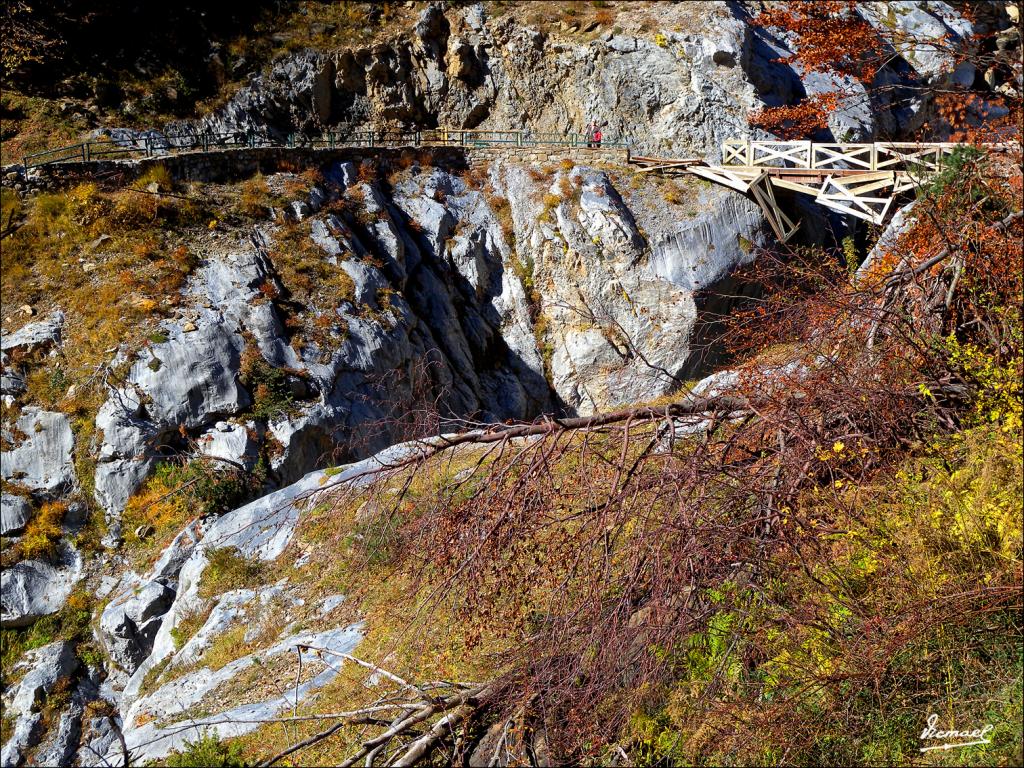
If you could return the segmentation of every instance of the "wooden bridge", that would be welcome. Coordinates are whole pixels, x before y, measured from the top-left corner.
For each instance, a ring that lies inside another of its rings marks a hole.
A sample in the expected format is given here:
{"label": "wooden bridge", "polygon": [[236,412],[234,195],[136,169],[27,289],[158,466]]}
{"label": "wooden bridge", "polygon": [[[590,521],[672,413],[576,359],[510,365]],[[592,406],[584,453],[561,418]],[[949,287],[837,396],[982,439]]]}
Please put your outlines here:
{"label": "wooden bridge", "polygon": [[[775,197],[776,188],[813,196],[818,205],[881,225],[889,212],[897,195],[918,186],[938,172],[961,143],[816,143],[808,141],[766,141],[732,140],[723,143],[721,165],[712,165],[701,159],[634,156],[625,140],[606,137],[597,147],[590,137],[581,134],[539,133],[526,130],[479,130],[440,128],[407,132],[374,131],[328,132],[315,137],[292,135],[280,140],[248,131],[216,133],[205,131],[179,136],[141,135],[128,140],[89,141],[25,156],[24,168],[104,159],[154,157],[197,151],[205,152],[268,147],[324,149],[357,148],[454,147],[519,151],[542,148],[551,153],[589,154],[589,150],[622,150],[625,161],[640,167],[640,173],[691,174],[746,194],[760,205],[779,241],[787,242],[800,226],[782,210]],[[990,144],[985,150],[1007,150],[1010,144]]]}
{"label": "wooden bridge", "polygon": [[[800,227],[777,204],[774,189],[784,189],[812,196],[817,203],[833,210],[880,224],[884,221],[897,195],[919,185],[940,171],[947,159],[962,143],[816,143],[808,141],[766,141],[732,140],[722,144],[722,165],[712,165],[695,158],[630,157],[630,162],[642,167],[640,172],[685,173],[697,176],[747,194],[760,205],[778,239],[785,243]],[[986,145],[989,150],[1005,150],[1009,145]]]}

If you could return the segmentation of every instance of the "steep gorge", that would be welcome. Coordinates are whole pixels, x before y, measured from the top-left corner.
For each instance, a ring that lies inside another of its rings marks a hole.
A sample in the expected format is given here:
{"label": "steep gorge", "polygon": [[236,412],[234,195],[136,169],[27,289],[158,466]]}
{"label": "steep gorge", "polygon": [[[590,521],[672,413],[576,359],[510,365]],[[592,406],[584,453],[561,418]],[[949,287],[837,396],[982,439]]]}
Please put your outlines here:
{"label": "steep gorge", "polygon": [[[716,394],[730,374],[706,377],[724,361],[716,325],[755,291],[741,273],[773,240],[758,205],[736,193],[693,179],[658,179],[605,159],[530,160],[455,149],[408,148],[230,155],[198,168],[173,160],[111,161],[107,177],[77,178],[63,170],[10,171],[4,187],[22,223],[4,246],[2,617],[5,631],[3,763],[120,764],[122,735],[135,761],[162,760],[208,730],[221,739],[249,734],[290,707],[312,707],[346,680],[321,654],[350,654],[381,629],[347,597],[355,582],[345,547],[380,534],[374,514],[405,489],[375,484],[374,470],[444,442],[441,434],[544,417],[549,422],[644,404],[665,406],[677,393]],[[250,131],[275,138],[329,129],[465,127],[578,133],[594,119],[638,150],[715,158],[722,140],[751,133],[746,118],[756,106],[790,104],[833,84],[777,61],[787,44],[751,24],[748,10],[733,4],[654,4],[644,10],[661,28],[538,29],[491,4],[417,6],[415,25],[379,42],[287,54],[211,113],[144,131],[108,126],[98,132],[126,145],[204,133]],[[868,102],[866,93],[830,116],[831,138],[864,140],[913,129],[928,115],[925,101]],[[865,236],[850,223],[795,199],[805,246]],[[934,58],[894,58],[885,76],[902,85],[945,68]],[[931,24],[966,37],[968,21],[919,9],[895,15],[899,24]],[[432,467],[430,481],[473,475],[473,452]],[[700,436],[709,422],[682,420],[651,442]],[[296,644],[325,649],[297,655],[316,670],[291,680]],[[792,366],[772,374],[783,383],[802,374]]]}

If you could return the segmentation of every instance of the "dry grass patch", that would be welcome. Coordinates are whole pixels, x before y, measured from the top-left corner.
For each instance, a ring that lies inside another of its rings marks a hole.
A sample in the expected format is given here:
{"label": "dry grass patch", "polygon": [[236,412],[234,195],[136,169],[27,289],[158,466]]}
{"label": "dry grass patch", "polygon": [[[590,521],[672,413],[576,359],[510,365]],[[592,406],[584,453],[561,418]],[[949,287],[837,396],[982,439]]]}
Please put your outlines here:
{"label": "dry grass patch", "polygon": [[0,289],[3,307],[32,306],[39,317],[58,307],[66,313],[62,349],[75,351],[73,356],[63,353],[48,357],[31,368],[24,402],[34,401],[64,410],[78,418],[99,404],[98,372],[119,345],[141,348],[158,320],[168,315],[180,299],[179,291],[199,261],[186,241],[206,217],[203,206],[186,189],[184,199],[151,193],[148,189],[168,190],[173,184],[163,168],[157,166],[130,186],[107,190],[89,182],[64,191],[42,194],[26,203],[24,224],[3,242],[4,277]]}
{"label": "dry grass patch", "polygon": [[44,502],[34,513],[26,526],[24,535],[15,548],[17,559],[25,560],[49,558],[56,554],[58,545],[63,534],[61,524],[67,511],[67,505],[59,501]]}

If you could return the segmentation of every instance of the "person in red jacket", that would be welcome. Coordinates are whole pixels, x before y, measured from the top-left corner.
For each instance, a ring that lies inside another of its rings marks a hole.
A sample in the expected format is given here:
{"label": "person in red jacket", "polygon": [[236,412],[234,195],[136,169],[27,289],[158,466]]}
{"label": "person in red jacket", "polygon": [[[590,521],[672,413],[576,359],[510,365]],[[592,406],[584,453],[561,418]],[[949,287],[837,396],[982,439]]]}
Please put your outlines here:
{"label": "person in red jacket", "polygon": [[600,127],[599,127],[594,130],[593,135],[593,146],[596,148],[600,148],[602,140],[602,133]]}

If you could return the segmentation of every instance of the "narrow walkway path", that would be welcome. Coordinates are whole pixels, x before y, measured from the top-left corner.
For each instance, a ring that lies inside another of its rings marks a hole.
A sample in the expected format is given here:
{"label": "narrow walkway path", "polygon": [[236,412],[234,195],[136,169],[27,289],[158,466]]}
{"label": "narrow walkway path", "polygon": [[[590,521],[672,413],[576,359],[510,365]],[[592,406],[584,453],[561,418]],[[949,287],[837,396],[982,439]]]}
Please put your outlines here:
{"label": "narrow walkway path", "polygon": [[[938,172],[963,143],[817,143],[809,141],[766,141],[732,140],[722,143],[722,164],[712,165],[698,158],[632,156],[628,143],[620,139],[602,140],[599,144],[582,134],[538,133],[525,130],[470,130],[441,128],[409,132],[328,132],[316,137],[288,136],[283,143],[253,132],[201,133],[169,137],[155,132],[129,140],[89,141],[25,156],[25,169],[39,166],[122,158],[155,158],[191,152],[231,151],[246,148],[372,149],[379,148],[459,147],[468,149],[541,150],[552,152],[594,149],[623,151],[623,161],[638,167],[640,173],[691,174],[741,192],[758,203],[780,242],[787,242],[800,226],[783,211],[776,200],[775,188],[813,196],[819,205],[881,225],[887,217],[897,196],[922,184]],[[990,144],[983,147],[986,151],[1006,151],[1010,144]]]}
{"label": "narrow walkway path", "polygon": [[112,139],[88,141],[26,155],[22,163],[27,169],[50,164],[117,158],[155,157],[186,152],[225,150],[245,148],[298,148],[331,149],[348,147],[369,148],[410,148],[427,147],[575,149],[590,148],[629,150],[625,140],[612,138],[596,143],[583,134],[539,133],[523,130],[502,131],[450,129],[443,128],[408,132],[366,131],[347,132],[329,132],[313,137],[291,135],[281,141],[251,131],[213,132],[168,136],[156,132],[127,140]]}

